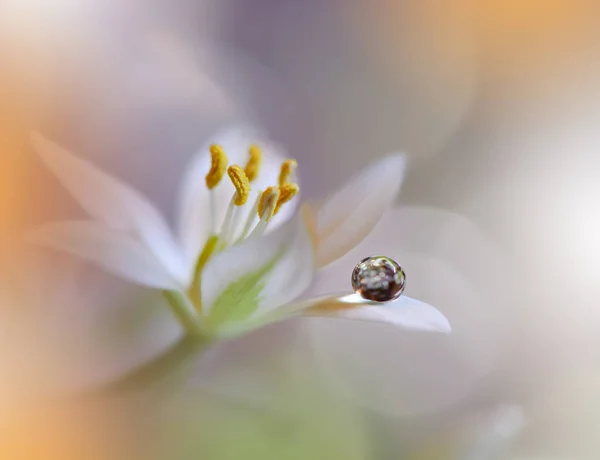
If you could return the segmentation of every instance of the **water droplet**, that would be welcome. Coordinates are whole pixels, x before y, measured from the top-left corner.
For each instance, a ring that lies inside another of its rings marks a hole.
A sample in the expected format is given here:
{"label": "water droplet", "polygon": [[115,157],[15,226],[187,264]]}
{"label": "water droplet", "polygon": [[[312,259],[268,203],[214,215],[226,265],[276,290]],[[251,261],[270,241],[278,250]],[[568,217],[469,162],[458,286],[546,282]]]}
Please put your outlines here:
{"label": "water droplet", "polygon": [[352,275],[352,284],[354,291],[362,297],[368,300],[380,302],[384,302],[396,299],[401,295],[404,290],[406,283],[406,276],[404,271],[400,265],[394,260],[385,256],[372,256],[364,259],[355,266]]}

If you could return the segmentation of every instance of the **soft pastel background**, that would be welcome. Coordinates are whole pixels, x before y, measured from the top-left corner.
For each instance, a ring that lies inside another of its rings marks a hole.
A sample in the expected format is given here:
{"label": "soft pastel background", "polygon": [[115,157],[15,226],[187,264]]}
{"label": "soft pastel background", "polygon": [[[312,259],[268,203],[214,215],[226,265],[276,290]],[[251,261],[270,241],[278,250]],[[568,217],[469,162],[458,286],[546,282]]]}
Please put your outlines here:
{"label": "soft pastel background", "polygon": [[[598,459],[600,419],[600,286],[595,278],[600,255],[600,5],[591,0],[413,0],[202,0],[146,1],[4,0],[0,6],[0,251],[2,319],[2,385],[0,397],[0,458],[87,459],[97,458],[450,459]],[[65,396],[73,389],[114,376],[159,352],[173,340],[178,330],[159,298],[67,257],[33,250],[22,243],[23,230],[45,221],[83,215],[81,211],[28,147],[28,131],[37,130],[141,189],[172,219],[178,181],[189,158],[215,128],[243,119],[262,126],[298,160],[304,198],[319,199],[369,163],[391,151],[405,150],[412,160],[397,208],[386,216],[369,241],[338,263],[337,275],[318,280],[314,292],[347,290],[353,264],[376,251],[397,258],[408,270],[408,294],[436,305],[454,325],[451,336],[402,333],[376,327],[349,328],[323,320],[297,321],[273,326],[211,351],[198,364],[197,379],[179,394],[81,401]]]}

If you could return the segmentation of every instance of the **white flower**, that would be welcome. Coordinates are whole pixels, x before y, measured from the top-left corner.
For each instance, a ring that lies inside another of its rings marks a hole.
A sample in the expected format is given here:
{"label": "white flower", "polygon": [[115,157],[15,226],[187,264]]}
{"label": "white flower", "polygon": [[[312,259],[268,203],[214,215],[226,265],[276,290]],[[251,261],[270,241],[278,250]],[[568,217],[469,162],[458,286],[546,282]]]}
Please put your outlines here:
{"label": "white flower", "polygon": [[300,313],[387,323],[405,329],[449,332],[450,327],[445,317],[433,307],[405,296],[392,303],[403,308],[389,308],[388,304],[370,304],[355,296],[327,296],[305,301],[296,301],[310,285],[316,270],[338,259],[367,235],[395,198],[400,188],[406,161],[404,155],[390,155],[364,171],[318,207],[307,206],[294,216],[298,188],[295,178],[295,161],[283,159],[275,146],[248,128],[238,127],[219,133],[207,143],[193,159],[184,177],[180,197],[177,236],[173,234],[158,210],[136,190],[38,135],[31,136],[35,150],[93,220],[50,223],[32,232],[31,240],[81,257],[135,283],[163,290],[178,317],[189,332],[211,337],[232,335],[277,319]]}

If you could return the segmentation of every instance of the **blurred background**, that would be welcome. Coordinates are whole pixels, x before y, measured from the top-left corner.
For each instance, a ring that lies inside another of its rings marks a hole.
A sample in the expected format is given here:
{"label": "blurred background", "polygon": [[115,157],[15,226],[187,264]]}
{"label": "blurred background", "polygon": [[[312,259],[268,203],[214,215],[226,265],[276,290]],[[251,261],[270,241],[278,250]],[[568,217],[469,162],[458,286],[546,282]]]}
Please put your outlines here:
{"label": "blurred background", "polygon": [[[598,459],[600,454],[600,286],[593,275],[600,260],[600,5],[590,0],[410,0],[219,0],[130,0],[4,0],[0,6],[0,288],[3,374],[0,398],[0,453],[2,458],[161,458],[520,459]],[[38,223],[85,215],[29,148],[28,133],[35,129],[139,189],[173,219],[179,180],[193,154],[214,130],[235,121],[249,121],[266,130],[299,164],[303,199],[319,200],[367,165],[390,152],[407,151],[410,165],[397,207],[386,215],[371,237],[316,281],[314,292],[347,290],[353,265],[376,251],[397,258],[408,271],[408,294],[436,305],[450,320],[454,332],[447,337],[341,326],[324,320],[299,320],[269,327],[211,351],[199,361],[195,380],[177,395],[85,400],[63,399],[64,390],[115,376],[161,351],[176,338],[178,330],[158,297],[63,255],[33,249],[22,243],[22,232]]]}

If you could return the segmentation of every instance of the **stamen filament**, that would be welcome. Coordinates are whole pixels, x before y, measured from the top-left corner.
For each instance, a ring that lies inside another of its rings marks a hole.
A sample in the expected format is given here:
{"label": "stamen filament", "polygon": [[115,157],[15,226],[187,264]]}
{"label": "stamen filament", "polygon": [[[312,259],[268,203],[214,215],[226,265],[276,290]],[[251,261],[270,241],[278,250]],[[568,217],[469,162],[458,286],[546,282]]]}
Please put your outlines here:
{"label": "stamen filament", "polygon": [[227,227],[224,226],[221,235],[222,243],[223,247],[228,246],[231,242],[235,229],[239,227],[239,222],[242,215],[240,206],[234,206],[231,213]]}
{"label": "stamen filament", "polygon": [[216,200],[215,193],[213,190],[209,190],[209,206],[210,220],[210,224],[211,234],[215,235],[216,231],[216,217],[217,213],[216,208]]}
{"label": "stamen filament", "polygon": [[259,194],[256,199],[254,203],[252,208],[248,214],[242,231],[239,237],[236,242],[240,242],[245,239],[248,235],[251,229],[253,223],[258,212],[259,204],[263,194]]}
{"label": "stamen filament", "polygon": [[201,311],[201,274],[204,267],[216,249],[219,238],[215,235],[211,235],[207,241],[197,261],[194,271],[192,282],[190,287],[188,293],[197,311]]}
{"label": "stamen filament", "polygon": [[226,242],[224,236],[229,233],[232,221],[233,213],[236,208],[235,204],[236,196],[235,193],[230,202],[225,215],[221,229],[220,233],[221,239],[220,237],[221,242],[220,247],[221,248],[225,247]]}
{"label": "stamen filament", "polygon": [[263,235],[268,225],[268,221],[264,219],[261,219],[256,225],[248,237],[248,238],[252,238],[254,237]]}

